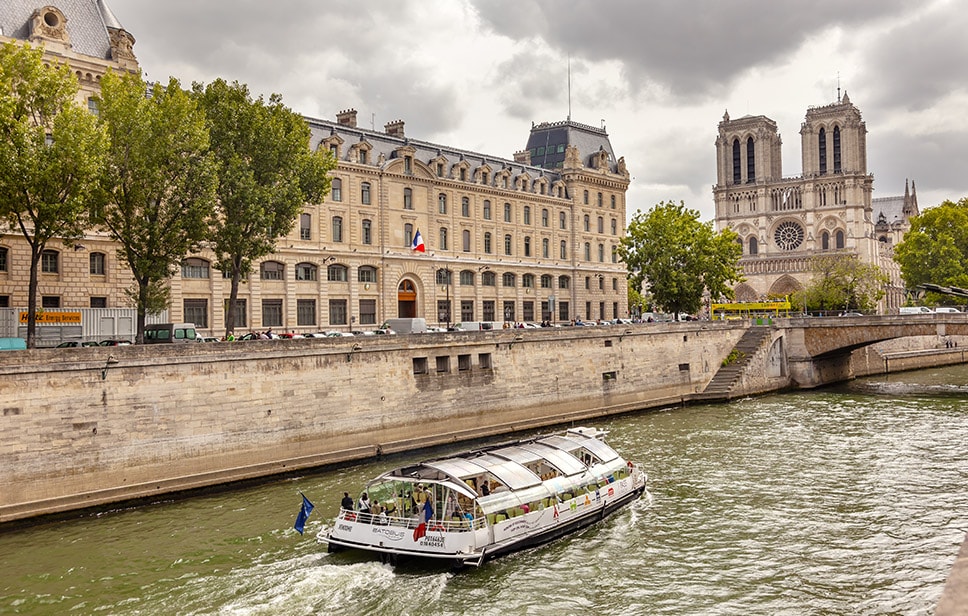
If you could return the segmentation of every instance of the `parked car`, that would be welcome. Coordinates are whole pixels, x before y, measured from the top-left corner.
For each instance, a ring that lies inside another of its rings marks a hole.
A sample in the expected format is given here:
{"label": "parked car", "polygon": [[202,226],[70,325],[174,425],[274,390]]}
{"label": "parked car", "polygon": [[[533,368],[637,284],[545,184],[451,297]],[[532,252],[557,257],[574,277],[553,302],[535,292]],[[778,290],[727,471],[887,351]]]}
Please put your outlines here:
{"label": "parked car", "polygon": [[132,345],[131,341],[123,339],[114,339],[110,340],[104,340],[99,343],[99,346],[113,346]]}
{"label": "parked car", "polygon": [[100,345],[94,341],[66,341],[56,345],[55,349],[56,348],[69,348],[92,347],[96,347]]}
{"label": "parked car", "polygon": [[850,311],[846,312],[842,312],[839,316],[844,317],[853,317],[864,316],[862,313],[854,311]]}

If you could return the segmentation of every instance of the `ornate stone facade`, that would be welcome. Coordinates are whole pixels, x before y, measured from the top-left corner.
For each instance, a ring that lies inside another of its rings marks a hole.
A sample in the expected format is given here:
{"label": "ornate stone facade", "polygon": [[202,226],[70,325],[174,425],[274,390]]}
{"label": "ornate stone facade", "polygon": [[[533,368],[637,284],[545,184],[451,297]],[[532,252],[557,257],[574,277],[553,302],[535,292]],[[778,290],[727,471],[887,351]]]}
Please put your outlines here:
{"label": "ornate stone facade", "polygon": [[909,227],[909,218],[918,213],[916,195],[906,191],[905,198],[872,199],[873,177],[867,170],[866,125],[846,93],[833,104],[810,108],[801,127],[802,176],[789,178],[782,177],[781,140],[775,122],[763,116],[746,116],[733,121],[727,112],[719,126],[717,141],[717,184],[713,187],[717,229],[730,228],[739,234],[743,249],[742,266],[747,280],[736,287],[736,299],[743,301],[784,296],[806,287],[811,277],[810,258],[822,254],[848,254],[879,266],[892,278],[880,307],[885,312],[903,303],[904,295],[898,269],[892,258],[893,248]]}

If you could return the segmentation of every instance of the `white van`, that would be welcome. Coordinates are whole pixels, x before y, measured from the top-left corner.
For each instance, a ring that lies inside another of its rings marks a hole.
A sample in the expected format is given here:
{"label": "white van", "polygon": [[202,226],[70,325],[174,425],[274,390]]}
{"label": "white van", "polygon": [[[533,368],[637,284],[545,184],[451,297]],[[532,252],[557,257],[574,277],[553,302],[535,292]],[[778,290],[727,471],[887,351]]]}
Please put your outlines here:
{"label": "white van", "polygon": [[932,314],[933,312],[930,308],[922,306],[903,306],[899,308],[899,314]]}
{"label": "white van", "polygon": [[145,325],[144,336],[144,344],[171,343],[194,343],[198,337],[193,323],[162,323],[158,324]]}
{"label": "white van", "polygon": [[961,311],[956,308],[952,307],[938,307],[933,311],[936,313],[960,313]]}

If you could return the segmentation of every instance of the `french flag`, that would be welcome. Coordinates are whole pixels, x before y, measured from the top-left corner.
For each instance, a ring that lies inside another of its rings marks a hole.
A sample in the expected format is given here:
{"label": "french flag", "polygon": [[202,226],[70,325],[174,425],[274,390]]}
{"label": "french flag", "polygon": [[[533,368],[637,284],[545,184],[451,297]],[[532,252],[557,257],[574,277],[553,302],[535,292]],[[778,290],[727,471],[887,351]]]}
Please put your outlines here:
{"label": "french flag", "polygon": [[411,249],[418,252],[425,252],[425,247],[423,239],[421,234],[419,230],[417,230],[413,238]]}

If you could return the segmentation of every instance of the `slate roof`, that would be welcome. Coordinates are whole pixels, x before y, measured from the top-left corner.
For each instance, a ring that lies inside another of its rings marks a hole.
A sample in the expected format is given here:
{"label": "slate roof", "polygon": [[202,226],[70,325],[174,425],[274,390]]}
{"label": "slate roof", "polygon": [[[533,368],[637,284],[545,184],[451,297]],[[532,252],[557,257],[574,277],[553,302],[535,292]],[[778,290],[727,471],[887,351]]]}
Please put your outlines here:
{"label": "slate roof", "polygon": [[117,19],[102,0],[3,0],[0,4],[0,29],[4,36],[26,41],[30,34],[30,18],[34,11],[45,6],[54,6],[62,12],[67,19],[67,28],[73,51],[79,54],[107,60],[111,59],[109,27],[122,29]]}
{"label": "slate roof", "polygon": [[[531,151],[531,161],[533,165],[547,169],[559,168],[565,157],[564,148],[558,146],[574,145],[578,147],[582,162],[588,166],[591,156],[603,149],[608,153],[611,172],[617,172],[616,158],[605,129],[566,120],[557,122],[543,123],[533,126],[528,140],[527,149]],[[544,154],[536,154],[543,147]]]}

